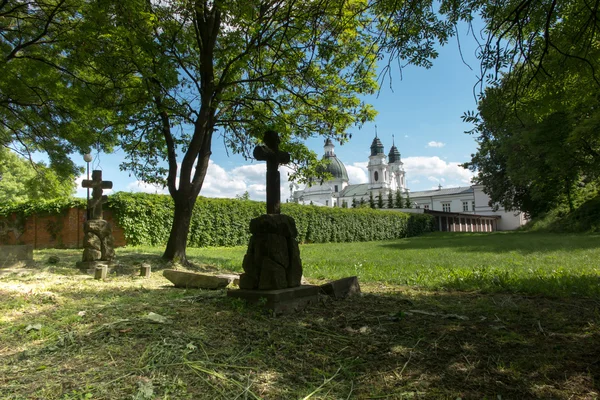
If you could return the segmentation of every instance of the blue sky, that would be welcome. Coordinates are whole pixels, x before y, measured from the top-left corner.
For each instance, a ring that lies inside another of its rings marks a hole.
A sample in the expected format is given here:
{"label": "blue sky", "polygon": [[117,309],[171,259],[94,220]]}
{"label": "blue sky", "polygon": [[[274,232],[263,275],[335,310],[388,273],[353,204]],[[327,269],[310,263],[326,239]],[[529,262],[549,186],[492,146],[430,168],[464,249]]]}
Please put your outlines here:
{"label": "blue sky", "polygon": [[[392,68],[392,89],[388,80],[384,81],[379,94],[364,98],[379,111],[375,121],[367,124],[360,129],[351,129],[352,140],[342,146],[336,145],[335,151],[338,157],[347,167],[351,184],[367,182],[366,168],[370,145],[375,135],[375,126],[387,154],[392,144],[392,135],[401,154],[406,172],[407,185],[411,191],[425,190],[436,187],[440,184],[444,187],[468,186],[473,173],[458,166],[470,159],[470,155],[476,151],[476,144],[473,137],[464,133],[472,127],[461,122],[461,116],[465,111],[477,109],[474,90],[479,74],[479,63],[475,56],[476,44],[472,36],[466,36],[463,31],[461,35],[461,46],[464,59],[472,70],[461,59],[456,38],[451,39],[447,45],[439,49],[440,54],[431,69],[409,66],[402,69],[402,80],[397,66]],[[254,200],[265,200],[265,164],[245,160],[239,155],[228,155],[221,140],[213,140],[213,153],[204,186],[200,194],[209,197],[234,197],[247,191]],[[167,193],[165,189],[144,184],[127,172],[120,171],[118,166],[125,155],[118,150],[115,154],[103,154],[93,153],[92,169],[102,169],[104,179],[114,181],[114,191],[142,191],[154,193]],[[322,154],[323,138],[312,138],[306,144],[318,154]],[[80,187],[81,176],[78,180],[78,196],[85,197],[85,190]],[[287,188],[288,184],[284,168],[282,178],[282,187]],[[78,155],[72,158],[79,164],[84,165],[82,156]]]}

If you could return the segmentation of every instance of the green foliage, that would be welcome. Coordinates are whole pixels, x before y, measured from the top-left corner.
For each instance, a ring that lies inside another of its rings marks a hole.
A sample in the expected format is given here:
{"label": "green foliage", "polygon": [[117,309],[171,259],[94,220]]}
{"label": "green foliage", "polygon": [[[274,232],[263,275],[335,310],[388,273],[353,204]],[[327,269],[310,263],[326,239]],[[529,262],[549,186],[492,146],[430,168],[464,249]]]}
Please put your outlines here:
{"label": "green foliage", "polygon": [[15,204],[0,204],[0,217],[8,216],[13,213],[23,217],[34,215],[49,215],[58,214],[70,208],[86,208],[86,200],[77,198],[56,198],[48,200],[40,199],[33,201],[27,201]]}
{"label": "green foliage", "polygon": [[369,206],[371,209],[375,209],[375,202],[374,197],[372,192],[370,192],[369,195]]}
{"label": "green foliage", "polygon": [[377,198],[377,207],[380,209],[382,209],[384,205],[384,202],[383,197],[381,191],[379,191]]}
{"label": "green foliage", "polygon": [[597,186],[592,190],[588,190],[587,193],[581,193],[577,196],[577,200],[574,211],[570,211],[567,205],[564,204],[554,208],[548,212],[544,213],[528,222],[522,229],[530,231],[578,233],[581,232],[600,232],[600,193]]}
{"label": "green foliage", "polygon": [[411,202],[409,193],[407,191],[406,196],[405,203],[404,207],[409,209],[413,207],[412,202]]}
{"label": "green foliage", "polygon": [[388,193],[387,204],[387,208],[393,208],[394,206],[394,200],[392,191],[390,190]]}
{"label": "green foliage", "polygon": [[[597,40],[590,38],[598,34],[596,24],[588,24],[589,11],[583,1],[571,1],[556,9],[544,29],[551,27],[547,35],[538,36],[527,33],[524,37],[537,37],[527,48],[531,56],[488,87],[478,106],[478,113],[467,113],[463,119],[476,125],[471,132],[477,134],[478,150],[464,166],[477,171],[476,182],[485,185],[485,190],[494,204],[500,205],[509,210],[519,209],[532,217],[537,217],[563,205],[574,211],[580,186],[589,185],[600,177],[600,99],[598,92],[600,81],[596,73],[600,68],[600,46]],[[534,19],[518,29],[533,29],[541,23],[539,19]],[[528,5],[522,12],[524,16],[538,6]],[[548,35],[552,38],[552,46],[548,46]],[[545,14],[537,10],[537,17]],[[543,74],[538,68],[543,64]]]}
{"label": "green foliage", "polygon": [[[381,240],[414,236],[434,229],[433,218],[427,215],[410,214],[377,211],[366,208],[357,209],[317,207],[287,203],[282,205],[282,212],[294,218],[299,232],[298,241],[304,243],[345,242]],[[247,245],[250,235],[248,228],[250,220],[264,213],[265,204],[261,202],[205,198],[199,197],[193,212],[187,246],[194,247]],[[108,205],[114,212],[120,226],[124,229],[127,243],[133,245],[160,245],[166,243],[168,239],[174,210],[173,201],[169,196],[138,193],[134,194],[120,192],[109,197]]]}
{"label": "green foliage", "polygon": [[397,189],[395,193],[395,204],[394,202],[395,208],[404,208],[404,203],[400,189]]}
{"label": "green foliage", "polygon": [[47,167],[42,163],[32,163],[20,157],[8,149],[0,146],[0,204],[17,203],[33,200],[61,198],[69,198],[75,191],[74,177],[71,175],[66,178],[61,178],[51,169]]}
{"label": "green foliage", "polygon": [[0,2],[0,13],[2,23],[0,45],[0,91],[1,95],[0,108],[0,146],[12,147],[23,153],[41,151],[48,155],[50,165],[58,175],[64,178],[78,171],[68,154],[87,152],[91,146],[101,149],[109,149],[114,137],[107,126],[109,122],[102,111],[92,106],[95,96],[103,96],[97,85],[78,72],[78,68],[71,65],[74,59],[70,56],[76,43],[74,29],[80,23],[81,15],[78,11],[83,2],[79,0],[11,0]]}

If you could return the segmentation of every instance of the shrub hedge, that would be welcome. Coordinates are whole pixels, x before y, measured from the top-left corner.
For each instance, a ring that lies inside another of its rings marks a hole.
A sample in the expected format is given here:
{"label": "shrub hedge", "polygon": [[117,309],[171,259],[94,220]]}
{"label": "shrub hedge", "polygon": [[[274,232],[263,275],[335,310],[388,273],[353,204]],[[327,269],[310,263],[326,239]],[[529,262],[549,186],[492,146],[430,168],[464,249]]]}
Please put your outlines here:
{"label": "shrub hedge", "polygon": [[[381,240],[408,237],[432,231],[434,227],[434,218],[424,214],[412,214],[363,208],[355,209],[331,208],[293,204],[282,204],[282,213],[289,215],[295,219],[299,234],[298,241],[302,243],[347,242]],[[194,209],[187,244],[192,247],[247,245],[250,235],[248,228],[250,220],[266,212],[265,203],[247,200],[203,198],[199,196]],[[108,197],[107,208],[111,209],[118,223],[123,229],[128,245],[165,245],[168,239],[172,222],[174,205],[170,196],[152,194],[119,192]],[[0,208],[0,216],[15,212],[19,215],[58,213],[67,208],[74,207],[85,207],[85,200],[54,200]]]}
{"label": "shrub hedge", "polygon": [[[282,204],[282,212],[294,218],[299,232],[298,240],[302,243],[343,242],[381,240],[414,236],[434,230],[434,219],[430,215],[414,214],[366,209],[329,208],[294,204]],[[201,197],[197,200],[193,213],[188,240],[189,247],[222,246],[247,245],[250,234],[248,229],[250,220],[265,212],[265,203],[246,200],[205,198]],[[134,194],[121,192],[109,197],[109,205],[124,231],[128,243],[134,245],[157,245],[166,244],[171,227],[173,211],[173,203],[170,196],[138,193]]]}

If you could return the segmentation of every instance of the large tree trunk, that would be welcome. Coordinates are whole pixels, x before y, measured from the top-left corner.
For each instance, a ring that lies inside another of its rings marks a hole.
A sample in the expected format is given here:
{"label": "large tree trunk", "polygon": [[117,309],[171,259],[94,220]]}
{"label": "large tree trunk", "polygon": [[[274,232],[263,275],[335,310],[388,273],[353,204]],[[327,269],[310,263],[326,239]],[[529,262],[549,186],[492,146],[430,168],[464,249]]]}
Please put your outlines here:
{"label": "large tree trunk", "polygon": [[197,197],[187,195],[187,193],[178,192],[174,197],[175,207],[173,222],[168,242],[162,258],[168,260],[178,262],[184,265],[188,264],[186,254],[187,240],[191,222],[192,213]]}

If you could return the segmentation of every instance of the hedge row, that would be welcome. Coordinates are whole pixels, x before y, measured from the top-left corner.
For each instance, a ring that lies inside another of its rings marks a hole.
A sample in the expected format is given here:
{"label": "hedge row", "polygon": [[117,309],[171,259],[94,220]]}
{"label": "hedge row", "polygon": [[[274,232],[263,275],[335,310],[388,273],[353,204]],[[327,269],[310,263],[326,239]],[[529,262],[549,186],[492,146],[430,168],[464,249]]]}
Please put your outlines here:
{"label": "hedge row", "polygon": [[[408,214],[396,212],[367,209],[353,209],[331,208],[293,204],[282,204],[282,212],[294,218],[299,232],[298,240],[302,243],[348,242],[392,239],[418,235],[433,230],[434,220],[432,216],[421,214]],[[248,229],[250,220],[265,212],[265,203],[245,200],[204,198],[200,197],[195,205],[187,243],[191,247],[218,246],[234,246],[247,244],[250,236]],[[134,194],[121,192],[109,197],[109,207],[113,210],[120,226],[124,229],[127,242],[132,245],[166,245],[172,223],[173,203],[170,196],[138,193]]]}
{"label": "hedge row", "polygon": [[[298,240],[302,243],[346,242],[392,239],[418,235],[433,230],[434,220],[432,216],[421,214],[410,214],[365,208],[355,209],[332,208],[292,204],[282,204],[282,213],[289,215],[295,219],[299,234]],[[266,211],[264,202],[243,200],[205,198],[201,197],[197,200],[193,213],[187,244],[192,247],[247,245],[249,238],[249,221]],[[128,244],[157,246],[166,244],[171,228],[174,206],[170,196],[140,193],[130,193],[120,192],[108,197],[107,208],[111,209],[118,223],[123,229]],[[0,207],[0,217],[14,213],[23,217],[34,214],[40,215],[57,214],[68,208],[76,207],[81,208],[85,207],[85,200],[74,199],[67,199],[32,202],[15,206]]]}

